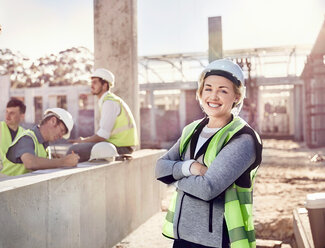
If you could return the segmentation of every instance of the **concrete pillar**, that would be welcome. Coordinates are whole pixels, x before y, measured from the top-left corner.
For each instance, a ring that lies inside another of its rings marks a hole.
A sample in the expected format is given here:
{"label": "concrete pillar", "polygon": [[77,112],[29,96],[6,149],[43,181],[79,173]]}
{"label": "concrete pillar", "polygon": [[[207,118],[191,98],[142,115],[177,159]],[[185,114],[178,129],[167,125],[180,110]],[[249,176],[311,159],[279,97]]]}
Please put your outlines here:
{"label": "concrete pillar", "polygon": [[[186,116],[187,112],[186,105],[187,105],[186,98],[186,94],[185,90],[181,90],[180,94],[179,107],[179,118],[180,130],[184,130],[183,129],[187,123],[186,122]],[[189,106],[191,106],[190,104]]]}
{"label": "concrete pillar", "polygon": [[299,93],[299,86],[295,84],[292,93],[294,94],[292,95],[293,101],[293,122],[294,127],[293,130],[294,140],[299,141],[301,141],[301,125],[302,119],[300,119],[300,115],[301,111],[299,111],[299,109],[301,110],[301,103],[296,101],[300,98]]}
{"label": "concrete pillar", "polygon": [[7,102],[9,101],[10,95],[9,97],[10,91],[10,77],[7,75],[3,76],[0,76],[0,88],[1,86],[0,95],[0,121],[4,120],[5,118],[5,114]]}
{"label": "concrete pillar", "polygon": [[75,92],[75,94],[68,94],[67,97],[67,109],[71,114],[73,118],[75,124],[74,127],[75,127],[74,130],[73,135],[75,135],[79,133],[79,128],[78,124],[79,122],[78,118],[79,114],[79,96],[78,92]]}
{"label": "concrete pillar", "polygon": [[223,56],[222,37],[222,27],[221,16],[217,16],[219,17],[209,17],[208,19],[209,33],[209,62],[211,62],[217,59],[221,59]]}
{"label": "concrete pillar", "polygon": [[33,89],[26,89],[25,92],[25,97],[24,95],[26,108],[25,118],[25,122],[28,123],[34,123],[35,121],[35,108],[34,101],[35,93]]}
{"label": "concrete pillar", "polygon": [[150,109],[150,124],[151,130],[150,134],[152,142],[153,141],[157,141],[156,121],[156,109],[154,99],[155,99],[154,95],[154,91],[152,89],[149,94],[149,100],[151,108]]}
{"label": "concrete pillar", "polygon": [[57,107],[57,96],[55,95],[50,95],[48,98],[48,104],[47,102],[48,108],[53,108]]}
{"label": "concrete pillar", "polygon": [[94,64],[95,68],[102,67],[106,68],[113,72],[115,76],[116,82],[115,86],[112,91],[123,99],[129,106],[134,116],[139,131],[139,118],[140,114],[138,96],[138,71],[137,42],[137,0],[94,0],[94,58],[95,56]]}

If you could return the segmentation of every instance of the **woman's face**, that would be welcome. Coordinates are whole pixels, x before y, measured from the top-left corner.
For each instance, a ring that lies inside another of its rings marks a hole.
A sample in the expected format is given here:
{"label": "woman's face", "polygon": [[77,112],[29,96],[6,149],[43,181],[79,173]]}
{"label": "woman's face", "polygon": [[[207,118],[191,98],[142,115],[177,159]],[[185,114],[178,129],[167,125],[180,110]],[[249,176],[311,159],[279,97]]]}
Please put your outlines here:
{"label": "woman's face", "polygon": [[231,112],[234,102],[239,100],[239,96],[235,92],[233,83],[225,77],[214,75],[212,75],[207,77],[204,81],[204,85],[200,99],[204,111],[209,117],[213,121],[217,121],[218,123],[227,122],[231,116]]}

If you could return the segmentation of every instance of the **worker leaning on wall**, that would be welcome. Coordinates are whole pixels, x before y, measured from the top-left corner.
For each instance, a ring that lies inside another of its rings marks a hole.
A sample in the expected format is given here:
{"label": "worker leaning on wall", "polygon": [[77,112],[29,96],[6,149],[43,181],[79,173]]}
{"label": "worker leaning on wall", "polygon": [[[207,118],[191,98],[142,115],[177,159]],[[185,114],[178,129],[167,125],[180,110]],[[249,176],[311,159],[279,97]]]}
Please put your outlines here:
{"label": "worker leaning on wall", "polygon": [[26,108],[25,104],[21,101],[17,99],[13,98],[7,103],[6,107],[5,120],[0,122],[0,165],[2,169],[2,162],[7,151],[13,140],[22,133],[24,129],[20,126],[20,123],[24,120]]}
{"label": "worker leaning on wall", "polygon": [[113,73],[103,68],[99,68],[91,75],[91,92],[99,98],[98,102],[100,113],[99,130],[93,135],[86,138],[81,137],[75,140],[69,141],[72,143],[79,143],[70,147],[67,153],[68,155],[73,151],[80,155],[80,162],[95,159],[101,159],[119,155],[127,157],[133,152],[136,145],[138,145],[138,139],[135,121],[133,116],[127,104],[119,97],[111,92],[110,93],[110,88],[114,87],[115,81],[115,77]]}
{"label": "worker leaning on wall", "polygon": [[18,136],[16,138],[10,146],[4,158],[3,167],[1,173],[10,176],[14,176],[24,174],[34,170],[43,169],[47,169],[63,167],[72,167],[77,165],[79,158],[78,154],[71,154],[52,159],[50,154],[49,143],[62,138],[68,139],[73,126],[73,120],[71,114],[65,110],[60,108],[52,108],[45,111],[43,118],[40,124],[35,126],[31,129],[25,130]]}

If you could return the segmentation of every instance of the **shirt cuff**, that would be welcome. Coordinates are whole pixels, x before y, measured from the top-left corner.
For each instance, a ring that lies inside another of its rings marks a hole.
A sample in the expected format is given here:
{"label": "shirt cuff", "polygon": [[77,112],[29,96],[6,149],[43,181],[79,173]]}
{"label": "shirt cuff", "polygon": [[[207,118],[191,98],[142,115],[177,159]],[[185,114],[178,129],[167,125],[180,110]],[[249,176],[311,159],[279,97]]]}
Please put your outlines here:
{"label": "shirt cuff", "polygon": [[188,160],[184,162],[182,166],[182,172],[184,176],[190,176],[193,174],[190,172],[190,168],[193,162],[195,162],[195,160]]}
{"label": "shirt cuff", "polygon": [[101,129],[98,130],[96,134],[101,137],[107,139],[110,137],[110,133],[101,128]]}

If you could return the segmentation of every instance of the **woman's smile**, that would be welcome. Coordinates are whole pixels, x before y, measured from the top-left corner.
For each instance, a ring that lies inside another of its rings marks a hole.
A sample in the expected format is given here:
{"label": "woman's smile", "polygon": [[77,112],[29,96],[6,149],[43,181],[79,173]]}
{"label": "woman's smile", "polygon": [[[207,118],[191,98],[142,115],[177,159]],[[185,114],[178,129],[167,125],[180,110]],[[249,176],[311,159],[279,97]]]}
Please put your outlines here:
{"label": "woman's smile", "polygon": [[220,107],[222,105],[220,104],[219,104],[208,102],[208,106],[214,108]]}

